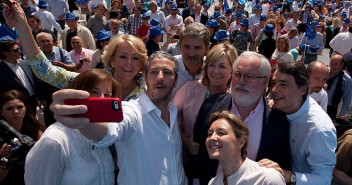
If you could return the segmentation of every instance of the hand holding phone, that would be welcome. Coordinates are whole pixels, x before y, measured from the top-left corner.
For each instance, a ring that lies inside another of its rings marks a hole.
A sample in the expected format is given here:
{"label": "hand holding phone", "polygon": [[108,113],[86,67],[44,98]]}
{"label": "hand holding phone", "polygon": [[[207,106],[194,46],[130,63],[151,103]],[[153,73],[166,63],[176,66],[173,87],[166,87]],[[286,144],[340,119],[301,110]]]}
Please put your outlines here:
{"label": "hand holding phone", "polygon": [[121,122],[123,119],[123,114],[122,110],[121,101],[119,98],[89,98],[87,99],[67,99],[63,102],[68,105],[86,105],[88,109],[86,113],[73,115],[71,116],[75,117],[84,117],[89,118],[90,122]]}

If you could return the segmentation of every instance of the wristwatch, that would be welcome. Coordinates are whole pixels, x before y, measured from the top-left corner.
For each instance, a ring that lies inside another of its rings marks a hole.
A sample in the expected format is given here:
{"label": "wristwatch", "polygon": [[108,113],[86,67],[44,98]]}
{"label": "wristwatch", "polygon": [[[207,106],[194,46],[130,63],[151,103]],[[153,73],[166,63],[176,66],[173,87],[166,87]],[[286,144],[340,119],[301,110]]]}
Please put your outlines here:
{"label": "wristwatch", "polygon": [[295,185],[296,183],[296,176],[294,172],[292,172],[290,179],[290,185]]}

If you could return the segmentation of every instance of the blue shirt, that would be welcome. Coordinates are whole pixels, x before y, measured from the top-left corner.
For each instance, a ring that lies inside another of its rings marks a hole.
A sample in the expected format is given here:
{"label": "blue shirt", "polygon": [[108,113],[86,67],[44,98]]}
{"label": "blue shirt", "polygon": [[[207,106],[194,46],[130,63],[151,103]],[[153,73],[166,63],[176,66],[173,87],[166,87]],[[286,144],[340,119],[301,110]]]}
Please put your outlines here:
{"label": "blue shirt", "polygon": [[53,46],[52,52],[50,54],[44,53],[49,61],[51,62],[54,61],[59,61],[64,63],[65,64],[75,64],[73,60],[71,58],[69,54],[66,50],[62,49],[61,48],[62,54],[62,59],[61,57],[60,50],[61,49],[55,46]]}
{"label": "blue shirt", "polygon": [[0,37],[6,36],[10,36],[13,40],[17,40],[18,38],[18,34],[16,30],[14,29],[9,28],[5,23],[1,24],[0,25]]}
{"label": "blue shirt", "polygon": [[[349,110],[350,107],[349,107],[351,100],[352,96],[351,92],[352,84],[351,77],[345,72],[344,72],[342,84],[342,98],[341,96],[342,102],[342,107],[340,113],[337,115],[342,115],[346,114]],[[336,78],[331,85],[327,91],[328,95],[328,105],[332,105],[332,98],[336,88],[337,83],[339,78]]]}
{"label": "blue shirt", "polygon": [[296,112],[287,116],[290,123],[290,145],[292,160],[292,170],[296,175],[297,185],[303,184],[330,185],[332,178],[332,172],[336,163],[335,151],[337,143],[336,142],[336,130],[330,118],[313,98],[307,97],[300,109]]}
{"label": "blue shirt", "polygon": [[[305,32],[300,43],[301,44],[305,44],[311,46],[317,45],[322,46],[324,46],[323,41],[323,35],[321,33],[317,32],[316,31],[315,38],[311,40],[308,40],[307,36],[306,38],[306,34]],[[309,54],[317,54],[317,52],[312,52],[310,48],[305,51],[305,52]]]}

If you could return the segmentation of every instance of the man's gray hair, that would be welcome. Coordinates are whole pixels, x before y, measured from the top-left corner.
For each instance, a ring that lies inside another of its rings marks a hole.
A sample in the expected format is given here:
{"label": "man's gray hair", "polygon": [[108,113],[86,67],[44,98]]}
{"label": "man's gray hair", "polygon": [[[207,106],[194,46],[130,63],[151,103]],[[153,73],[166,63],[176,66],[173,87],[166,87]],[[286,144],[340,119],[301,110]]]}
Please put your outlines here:
{"label": "man's gray hair", "polygon": [[270,63],[266,57],[261,54],[251,51],[245,51],[237,58],[233,65],[233,72],[236,68],[239,60],[240,60],[244,58],[245,59],[253,57],[256,57],[260,59],[261,67],[260,65],[260,70],[261,76],[269,76],[271,71],[271,68]]}
{"label": "man's gray hair", "polygon": [[170,61],[174,62],[175,65],[174,70],[176,78],[178,77],[178,72],[179,70],[178,63],[175,57],[174,57],[168,53],[163,51],[157,51],[153,53],[152,53],[149,58],[147,62],[145,63],[144,68],[144,75],[146,76],[148,72],[150,64],[150,62],[154,59],[158,58],[159,59],[165,58],[170,60]]}
{"label": "man's gray hair", "polygon": [[53,38],[51,34],[46,32],[41,32],[37,34],[36,37],[36,41],[39,42],[39,39],[44,36],[49,36],[49,39],[50,37],[53,42]]}
{"label": "man's gray hair", "polygon": [[182,44],[182,42],[184,38],[199,38],[203,40],[206,48],[208,49],[210,45],[210,33],[208,28],[202,24],[200,23],[195,22],[190,24],[189,24],[180,30],[180,33],[179,38],[180,36],[179,42],[181,46]]}

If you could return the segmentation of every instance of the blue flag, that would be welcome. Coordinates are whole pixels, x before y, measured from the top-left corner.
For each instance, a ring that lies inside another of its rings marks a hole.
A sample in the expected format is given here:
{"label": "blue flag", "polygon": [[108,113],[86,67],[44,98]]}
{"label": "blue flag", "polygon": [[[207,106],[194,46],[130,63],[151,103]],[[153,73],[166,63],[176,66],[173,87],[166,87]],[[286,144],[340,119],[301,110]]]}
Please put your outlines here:
{"label": "blue flag", "polygon": [[81,5],[83,5],[89,2],[91,0],[76,0],[76,4]]}
{"label": "blue flag", "polygon": [[231,9],[230,8],[228,4],[227,0],[224,0],[224,9],[226,13],[227,9]]}
{"label": "blue flag", "polygon": [[246,4],[248,1],[249,0],[239,0],[239,3],[242,5]]}
{"label": "blue flag", "polygon": [[311,40],[315,38],[315,32],[313,27],[315,26],[312,24],[310,14],[308,14],[307,23],[307,25],[305,35],[308,39],[309,40]]}

